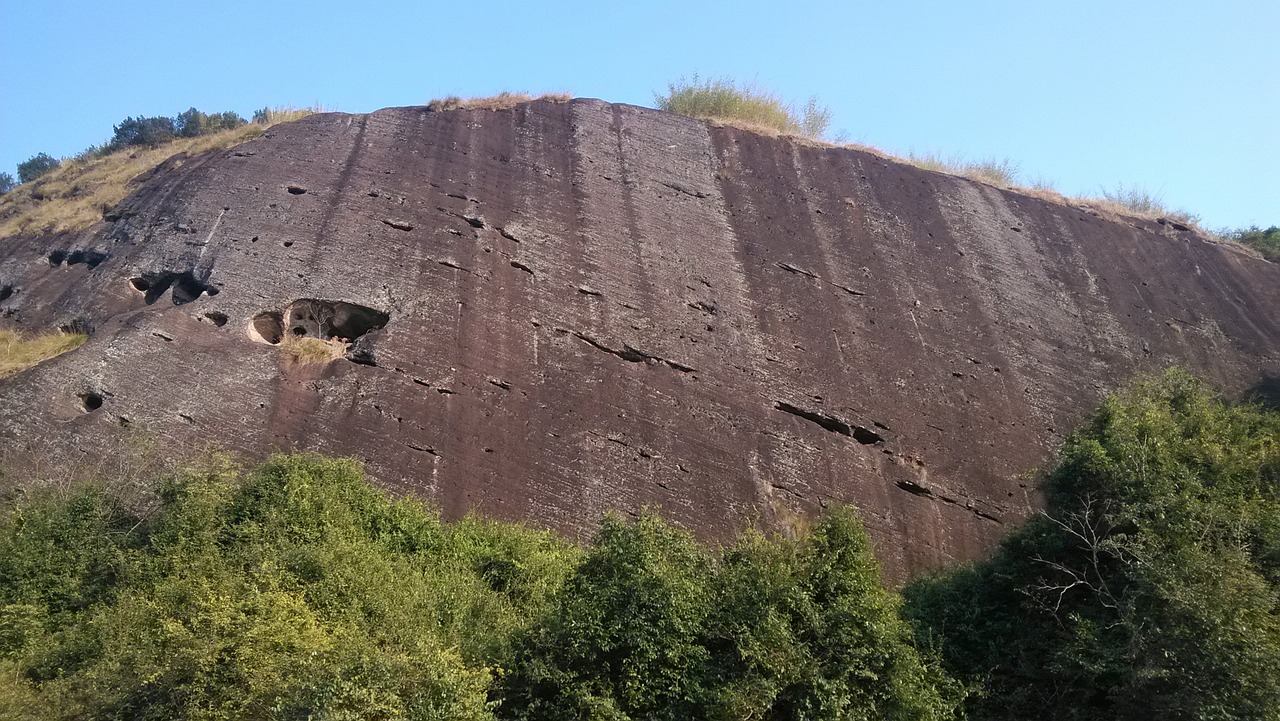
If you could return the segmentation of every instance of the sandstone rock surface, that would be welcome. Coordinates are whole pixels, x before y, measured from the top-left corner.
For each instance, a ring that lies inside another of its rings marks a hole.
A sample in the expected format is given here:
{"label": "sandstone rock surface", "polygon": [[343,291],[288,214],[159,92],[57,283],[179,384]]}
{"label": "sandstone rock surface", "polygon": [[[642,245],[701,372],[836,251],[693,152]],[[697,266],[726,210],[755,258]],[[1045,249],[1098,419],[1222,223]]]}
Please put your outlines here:
{"label": "sandstone rock surface", "polygon": [[[211,443],[252,456],[294,447],[360,457],[380,484],[433,500],[453,517],[472,510],[588,534],[603,513],[651,505],[707,539],[753,524],[782,527],[836,499],[860,506],[890,573],[898,577],[953,559],[978,557],[1037,506],[1032,475],[1101,396],[1141,372],[1180,363],[1234,392],[1280,376],[1280,267],[1164,223],[1116,220],[847,149],[816,147],[631,106],[579,99],[565,105],[537,101],[504,111],[389,109],[366,115],[321,114],[275,128],[239,148],[162,164],[106,220],[82,234],[0,240],[0,312],[22,327],[75,326],[93,330],[88,344],[0,383],[0,450],[12,465],[52,458],[95,464],[143,438],[177,455]],[[346,358],[307,364],[286,350],[296,337],[346,343]]]}

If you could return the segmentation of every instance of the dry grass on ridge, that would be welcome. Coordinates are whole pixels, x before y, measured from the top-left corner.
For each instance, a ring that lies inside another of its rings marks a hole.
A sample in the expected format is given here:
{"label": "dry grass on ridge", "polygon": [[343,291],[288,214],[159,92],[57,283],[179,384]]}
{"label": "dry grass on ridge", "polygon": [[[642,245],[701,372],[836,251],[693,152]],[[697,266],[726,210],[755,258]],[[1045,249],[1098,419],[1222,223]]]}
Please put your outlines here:
{"label": "dry grass on ridge", "polygon": [[536,97],[526,93],[505,91],[496,95],[485,97],[476,97],[465,99],[456,96],[434,99],[427,104],[427,110],[433,112],[441,112],[453,110],[479,110],[494,111],[510,109],[520,104],[537,100],[541,100],[557,103],[564,103],[569,101],[573,98],[573,94],[567,92],[545,93]]}
{"label": "dry grass on ridge", "polygon": [[59,331],[32,335],[10,330],[0,330],[0,379],[12,375],[41,362],[75,349],[87,341],[88,335],[81,333],[63,333]]}

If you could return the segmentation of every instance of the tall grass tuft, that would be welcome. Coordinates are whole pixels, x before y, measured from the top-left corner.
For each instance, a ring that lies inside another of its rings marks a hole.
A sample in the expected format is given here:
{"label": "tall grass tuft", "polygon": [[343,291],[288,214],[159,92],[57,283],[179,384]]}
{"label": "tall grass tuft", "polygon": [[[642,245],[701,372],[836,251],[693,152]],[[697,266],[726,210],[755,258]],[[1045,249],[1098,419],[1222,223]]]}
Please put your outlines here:
{"label": "tall grass tuft", "polygon": [[254,112],[252,119],[252,123],[264,126],[269,126],[284,122],[291,122],[313,114],[331,112],[331,109],[318,103],[311,106],[304,107],[290,106],[268,106]]}
{"label": "tall grass tuft", "polygon": [[683,79],[669,84],[667,95],[654,95],[658,109],[695,118],[744,125],[749,129],[765,129],[779,133],[819,139],[826,134],[832,113],[813,96],[802,109],[797,110],[773,93],[751,85],[740,85],[729,79],[713,79],[701,80],[695,75],[689,80]]}
{"label": "tall grass tuft", "polygon": [[1140,186],[1126,186],[1121,183],[1113,190],[1101,189],[1102,198],[1084,197],[1075,199],[1079,202],[1099,207],[1110,212],[1135,216],[1152,220],[1163,218],[1191,226],[1198,225],[1199,216],[1185,211],[1168,207],[1157,194],[1153,194]]}

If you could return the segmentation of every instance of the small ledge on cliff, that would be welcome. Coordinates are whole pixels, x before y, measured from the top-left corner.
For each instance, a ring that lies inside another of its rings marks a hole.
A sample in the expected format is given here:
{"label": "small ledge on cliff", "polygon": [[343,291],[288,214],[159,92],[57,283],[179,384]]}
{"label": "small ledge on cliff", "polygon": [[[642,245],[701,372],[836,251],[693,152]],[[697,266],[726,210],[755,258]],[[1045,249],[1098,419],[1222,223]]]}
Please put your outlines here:
{"label": "small ledge on cliff", "polygon": [[830,432],[849,437],[864,445],[871,445],[883,443],[885,439],[878,433],[870,429],[849,423],[830,414],[804,409],[778,400],[775,404],[775,409],[794,415],[817,425]]}
{"label": "small ledge on cliff", "polygon": [[697,372],[694,368],[674,361],[641,351],[625,344],[621,350],[611,348],[595,339],[582,333],[574,332],[574,336],[598,350],[605,352],[632,363],[656,363],[665,365],[675,370],[685,373]]}

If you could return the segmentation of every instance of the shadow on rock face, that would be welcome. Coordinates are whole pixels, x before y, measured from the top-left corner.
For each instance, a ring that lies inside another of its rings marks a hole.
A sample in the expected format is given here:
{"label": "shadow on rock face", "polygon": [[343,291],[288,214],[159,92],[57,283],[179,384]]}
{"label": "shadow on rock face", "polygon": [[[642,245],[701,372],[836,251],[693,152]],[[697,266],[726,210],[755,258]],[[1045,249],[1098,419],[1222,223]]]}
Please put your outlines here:
{"label": "shadow on rock face", "polygon": [[154,303],[167,291],[171,291],[171,298],[174,305],[182,305],[196,300],[202,295],[214,296],[220,292],[218,288],[199,278],[191,271],[180,273],[148,273],[130,280],[130,284],[134,290],[143,293],[145,302],[149,305]]}
{"label": "shadow on rock face", "polygon": [[1275,411],[1280,410],[1280,375],[1265,374],[1261,380],[1250,388],[1244,395],[1246,400],[1257,403],[1269,410]]}

